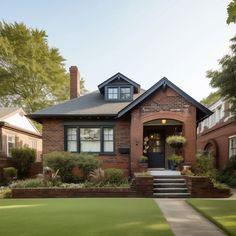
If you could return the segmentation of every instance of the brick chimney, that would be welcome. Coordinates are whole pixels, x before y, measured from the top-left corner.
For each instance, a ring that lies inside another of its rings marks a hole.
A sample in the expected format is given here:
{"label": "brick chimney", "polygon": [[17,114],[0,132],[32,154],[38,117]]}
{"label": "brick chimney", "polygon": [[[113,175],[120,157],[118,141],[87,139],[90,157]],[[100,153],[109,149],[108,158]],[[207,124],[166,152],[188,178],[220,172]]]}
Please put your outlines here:
{"label": "brick chimney", "polygon": [[70,99],[72,99],[76,98],[80,96],[80,73],[77,67],[78,66],[72,66],[69,68],[70,74]]}

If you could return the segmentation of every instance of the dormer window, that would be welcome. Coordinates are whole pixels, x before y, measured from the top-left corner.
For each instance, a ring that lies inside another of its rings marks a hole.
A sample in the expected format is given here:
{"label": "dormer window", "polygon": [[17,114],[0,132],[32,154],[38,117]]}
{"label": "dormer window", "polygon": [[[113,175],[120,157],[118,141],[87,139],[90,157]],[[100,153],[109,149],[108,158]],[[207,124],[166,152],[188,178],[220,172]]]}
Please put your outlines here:
{"label": "dormer window", "polygon": [[123,100],[130,100],[131,98],[131,88],[130,87],[126,87],[122,88],[121,86],[120,91],[120,99]]}
{"label": "dormer window", "polygon": [[110,87],[108,86],[106,90],[106,100],[115,101],[128,101],[132,100],[133,94],[133,90],[131,86],[124,86]]}
{"label": "dormer window", "polygon": [[107,92],[107,96],[108,100],[117,100],[118,98],[118,88],[108,88]]}

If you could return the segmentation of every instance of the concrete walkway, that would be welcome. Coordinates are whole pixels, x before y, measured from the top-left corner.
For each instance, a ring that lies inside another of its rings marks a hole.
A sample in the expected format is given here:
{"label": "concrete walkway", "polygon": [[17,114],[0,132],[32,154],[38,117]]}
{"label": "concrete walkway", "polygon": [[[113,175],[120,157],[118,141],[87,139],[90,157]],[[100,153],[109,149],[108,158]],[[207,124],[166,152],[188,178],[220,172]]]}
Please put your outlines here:
{"label": "concrete walkway", "polygon": [[154,199],[160,208],[163,213],[173,232],[175,236],[225,236],[226,234],[220,229],[212,223],[202,216],[190,206],[186,203],[184,199]]}

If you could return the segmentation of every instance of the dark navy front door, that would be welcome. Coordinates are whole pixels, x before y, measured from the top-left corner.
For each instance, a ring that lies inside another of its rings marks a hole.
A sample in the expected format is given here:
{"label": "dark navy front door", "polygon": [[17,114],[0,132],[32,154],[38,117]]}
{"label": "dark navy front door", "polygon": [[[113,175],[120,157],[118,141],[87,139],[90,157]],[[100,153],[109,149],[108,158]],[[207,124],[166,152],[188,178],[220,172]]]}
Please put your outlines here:
{"label": "dark navy front door", "polygon": [[165,168],[165,154],[164,152],[165,142],[163,133],[157,132],[159,133],[153,133],[149,135],[149,142],[148,140],[149,145],[148,154],[147,152],[148,158],[148,167],[151,168]]}

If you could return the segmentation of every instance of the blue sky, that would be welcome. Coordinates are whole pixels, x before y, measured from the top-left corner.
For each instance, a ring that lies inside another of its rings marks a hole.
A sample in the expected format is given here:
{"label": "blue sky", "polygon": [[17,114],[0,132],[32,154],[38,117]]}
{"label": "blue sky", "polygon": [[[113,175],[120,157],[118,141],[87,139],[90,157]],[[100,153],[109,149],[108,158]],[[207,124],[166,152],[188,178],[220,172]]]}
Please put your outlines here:
{"label": "blue sky", "polygon": [[236,25],[226,25],[227,14],[226,9],[229,1],[223,0],[105,0],[42,0],[38,1],[28,0],[9,0],[1,2],[0,19],[9,22],[24,22],[27,26],[47,30],[49,46],[59,48],[61,54],[66,60],[66,69],[71,65],[77,65],[86,83],[86,88],[91,91],[96,89],[97,85],[116,73],[120,72],[139,83],[146,90],[164,76],[198,100],[208,95],[211,90],[206,74],[207,69],[217,69],[217,60],[229,51],[229,41],[234,35],[236,31]]}

